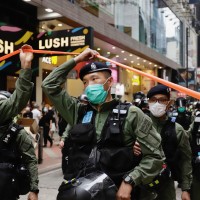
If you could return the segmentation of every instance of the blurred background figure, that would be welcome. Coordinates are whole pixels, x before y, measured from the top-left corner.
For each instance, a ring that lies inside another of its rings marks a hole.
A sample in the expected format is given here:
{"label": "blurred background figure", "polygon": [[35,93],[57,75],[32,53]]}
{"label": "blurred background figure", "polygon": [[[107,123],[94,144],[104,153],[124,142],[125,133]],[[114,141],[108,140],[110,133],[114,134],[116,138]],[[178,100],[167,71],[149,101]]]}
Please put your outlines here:
{"label": "blurred background figure", "polygon": [[187,100],[185,98],[181,97],[180,97],[178,98],[177,98],[175,102],[177,109],[178,116],[176,118],[176,122],[180,124],[185,130],[188,130],[191,123],[192,122],[190,114],[189,116],[186,110]]}
{"label": "blurred background figure", "polygon": [[150,113],[148,104],[148,100],[145,95],[142,91],[140,91],[134,94],[133,95],[133,105],[134,105],[140,108],[145,114],[149,115]]}
{"label": "blurred background figure", "polygon": [[33,113],[31,112],[31,108],[28,104],[24,110],[23,117],[24,118],[33,118]]}
{"label": "blurred background figure", "polygon": [[37,103],[34,103],[32,111],[31,111],[33,115],[32,114],[32,118],[36,120],[37,124],[39,124],[39,120],[41,119],[41,110],[40,112],[39,107]]}

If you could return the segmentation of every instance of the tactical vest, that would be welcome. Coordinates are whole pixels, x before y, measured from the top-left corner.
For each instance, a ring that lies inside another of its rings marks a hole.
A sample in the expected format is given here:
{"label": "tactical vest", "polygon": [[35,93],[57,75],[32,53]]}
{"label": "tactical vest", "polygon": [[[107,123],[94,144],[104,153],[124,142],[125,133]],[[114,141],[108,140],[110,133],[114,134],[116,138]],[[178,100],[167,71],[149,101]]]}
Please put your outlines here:
{"label": "tactical vest", "polygon": [[184,113],[180,114],[180,112],[176,118],[176,122],[180,124],[184,129],[184,130],[188,130],[191,123],[191,118],[188,114]]}
{"label": "tactical vest", "polygon": [[16,138],[18,133],[23,127],[20,126],[16,124],[13,124],[11,123],[7,130],[3,135],[0,141],[0,163],[9,163],[16,164],[18,162],[19,156],[17,152],[17,149],[15,145],[14,144]]}
{"label": "tactical vest", "polygon": [[166,157],[166,161],[167,165],[170,169],[172,176],[173,179],[177,181],[180,181],[180,169],[178,161],[180,160],[180,152],[178,148],[178,141],[175,126],[175,121],[170,118],[169,118],[163,127],[161,133],[162,143],[162,147]]}
{"label": "tactical vest", "polygon": [[191,147],[192,147],[193,159],[194,159],[198,156],[198,152],[200,152],[200,115],[199,115],[195,117],[193,127],[192,134],[191,132],[192,136]]}
{"label": "tactical vest", "polygon": [[[17,145],[15,141],[16,141],[17,134],[23,129],[23,127],[18,125],[19,124],[11,123],[8,127],[7,131],[5,132],[0,140],[0,179],[3,177],[5,184],[6,182],[14,185],[13,186],[12,188],[16,191],[16,195],[18,195],[23,194],[21,195],[27,194],[30,190],[30,176],[28,171],[26,167],[23,163],[21,157],[21,155],[18,149]],[[1,187],[0,190],[1,192]]]}
{"label": "tactical vest", "polygon": [[[89,173],[93,170],[101,170],[107,174],[115,183],[116,185],[120,184],[122,180],[122,176],[129,171],[139,164],[140,158],[133,155],[132,147],[125,147],[123,140],[123,128],[130,104],[124,104],[118,102],[111,110],[105,123],[101,133],[100,139],[98,142],[96,138],[95,123],[95,119],[96,111],[90,106],[85,106],[84,111],[83,108],[79,115],[78,123],[73,127],[69,133],[69,137],[66,141],[65,145],[69,145],[68,152],[68,164],[67,169],[65,173],[65,179],[71,179],[78,176],[84,176],[84,173]],[[93,160],[90,159],[92,149],[93,151]]]}

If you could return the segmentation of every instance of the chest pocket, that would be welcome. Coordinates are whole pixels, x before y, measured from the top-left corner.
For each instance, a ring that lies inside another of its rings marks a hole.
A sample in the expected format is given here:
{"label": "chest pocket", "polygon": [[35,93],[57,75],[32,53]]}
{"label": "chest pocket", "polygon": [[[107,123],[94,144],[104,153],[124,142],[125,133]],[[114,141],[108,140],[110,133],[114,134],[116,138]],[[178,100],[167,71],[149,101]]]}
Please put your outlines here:
{"label": "chest pocket", "polygon": [[84,123],[86,124],[78,124],[76,125],[69,131],[70,137],[72,141],[73,142],[77,144],[83,145],[90,144],[91,144],[92,140],[93,142],[95,138],[95,128],[93,124],[89,123]]}

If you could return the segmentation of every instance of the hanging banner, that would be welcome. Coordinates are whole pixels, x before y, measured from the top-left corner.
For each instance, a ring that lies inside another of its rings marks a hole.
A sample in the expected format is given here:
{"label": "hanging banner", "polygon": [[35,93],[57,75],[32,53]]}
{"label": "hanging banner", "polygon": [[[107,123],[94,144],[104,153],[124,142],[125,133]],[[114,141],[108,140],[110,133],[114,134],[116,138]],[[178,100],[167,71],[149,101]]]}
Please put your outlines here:
{"label": "hanging banner", "polygon": [[188,88],[194,90],[195,88],[195,70],[193,69],[188,69],[188,73],[186,69],[180,68],[182,69],[178,69],[179,75],[179,79],[178,84],[185,87],[188,85]]}

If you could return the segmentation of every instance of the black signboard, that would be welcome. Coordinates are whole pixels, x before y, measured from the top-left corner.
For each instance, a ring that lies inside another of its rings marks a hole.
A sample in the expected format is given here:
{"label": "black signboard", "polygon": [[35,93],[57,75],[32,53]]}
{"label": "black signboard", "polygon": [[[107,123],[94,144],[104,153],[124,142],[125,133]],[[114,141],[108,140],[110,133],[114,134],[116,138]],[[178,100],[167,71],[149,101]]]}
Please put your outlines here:
{"label": "black signboard", "polygon": [[45,50],[58,51],[69,52],[78,51],[76,50],[80,48],[80,49],[85,47],[86,46],[93,48],[93,29],[90,27],[79,27],[77,28],[64,30],[58,31],[53,31],[40,33],[37,37],[37,42],[39,51],[40,50]]}
{"label": "black signboard", "polygon": [[[0,57],[11,53],[16,50],[20,49],[24,44],[29,44],[33,46],[35,46],[31,44],[34,44],[33,39],[34,41],[34,36],[33,38],[34,33],[29,31],[23,30],[17,27],[5,26],[1,26],[0,29]],[[10,75],[15,75],[15,74],[21,67],[20,63],[19,54],[18,54],[2,61],[0,61],[0,73],[2,73]],[[35,71],[37,67],[38,66],[36,62],[37,61],[33,61],[32,66],[34,69]]]}
{"label": "black signboard", "polygon": [[[72,51],[80,52],[87,46],[93,49],[93,29],[90,27],[79,27],[77,28],[58,31],[51,31],[47,32],[35,33],[21,29],[16,27],[6,26],[0,26],[0,57],[10,53],[16,50],[21,48],[22,45],[26,44],[30,44],[34,49],[39,50],[59,51],[68,52],[74,52]],[[20,68],[20,64],[19,55],[15,55],[5,60],[0,62],[0,72],[9,75],[14,75]],[[42,54],[35,54],[34,57],[32,66],[34,71],[38,76],[38,60],[39,62],[38,56],[45,56]]]}

